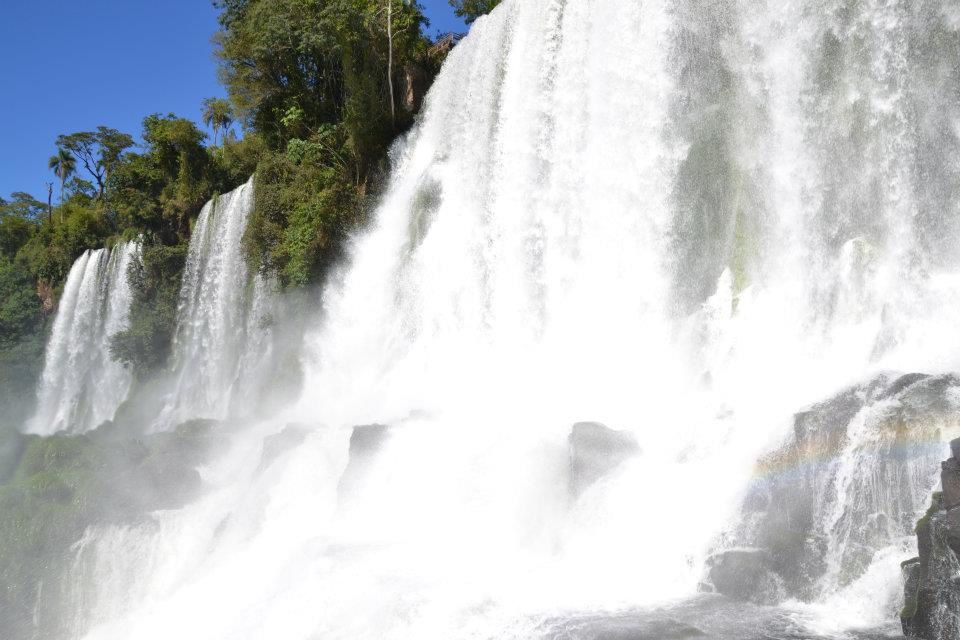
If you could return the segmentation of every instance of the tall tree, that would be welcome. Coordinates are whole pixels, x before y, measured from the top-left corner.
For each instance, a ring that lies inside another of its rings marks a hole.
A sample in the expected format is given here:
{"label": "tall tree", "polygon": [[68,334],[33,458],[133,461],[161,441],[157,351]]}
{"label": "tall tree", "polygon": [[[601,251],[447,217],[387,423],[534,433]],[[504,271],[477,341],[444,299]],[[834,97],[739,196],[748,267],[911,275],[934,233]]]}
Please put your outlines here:
{"label": "tall tree", "polygon": [[79,160],[96,185],[98,196],[103,197],[109,177],[119,161],[124,151],[133,145],[133,138],[129,135],[114,129],[103,126],[99,126],[96,131],[87,131],[58,136],[57,141],[58,146],[70,152]]}
{"label": "tall tree", "polygon": [[226,133],[233,121],[233,114],[232,107],[229,101],[225,99],[211,97],[204,100],[202,104],[203,106],[202,118],[205,125],[212,129],[213,135],[213,145],[217,146],[217,134],[219,130],[223,131],[225,140]]}
{"label": "tall tree", "polygon": [[[387,16],[388,54],[387,80],[389,91],[391,122],[395,127],[396,121],[396,103],[394,93],[393,73],[394,59],[394,41],[393,18],[393,4],[394,0],[386,0]],[[401,0],[404,6],[410,6],[414,0]]]}
{"label": "tall tree", "polygon": [[62,205],[64,198],[64,192],[65,184],[68,178],[76,172],[76,160],[72,154],[61,146],[56,155],[49,157],[48,166],[60,180],[61,184],[60,201]]}
{"label": "tall tree", "polygon": [[[221,9],[221,31],[215,36],[222,80],[228,91],[238,119],[258,133],[274,148],[284,148],[290,139],[308,139],[326,125],[343,125],[348,129],[350,145],[363,175],[370,156],[377,156],[396,133],[391,121],[390,89],[383,80],[390,77],[390,69],[411,60],[424,47],[419,28],[425,20],[416,3],[395,1],[387,6],[384,0],[215,0],[215,6]],[[384,21],[389,20],[389,34],[384,27]]]}

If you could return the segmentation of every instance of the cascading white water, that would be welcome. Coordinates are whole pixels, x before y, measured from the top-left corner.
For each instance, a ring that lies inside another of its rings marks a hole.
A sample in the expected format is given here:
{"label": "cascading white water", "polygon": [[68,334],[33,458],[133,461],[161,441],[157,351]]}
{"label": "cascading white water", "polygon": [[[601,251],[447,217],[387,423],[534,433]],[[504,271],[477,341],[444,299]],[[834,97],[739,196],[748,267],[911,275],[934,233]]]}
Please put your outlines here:
{"label": "cascading white water", "polygon": [[[240,436],[203,473],[211,494],[179,512],[160,514],[158,526],[104,530],[86,547],[114,561],[95,581],[102,590],[90,638],[430,638],[520,636],[530,621],[568,611],[638,606],[693,594],[713,540],[733,516],[756,457],[785,433],[794,410],[882,369],[955,370],[960,352],[960,214],[960,75],[950,57],[960,42],[960,11],[944,0],[794,2],[553,0],[506,1],[457,45],[432,89],[419,125],[394,152],[395,171],[371,229],[358,238],[351,263],[324,294],[325,314],[303,350],[308,372],[299,404]],[[226,415],[236,374],[238,315],[247,282],[239,254],[246,186],[204,211],[191,244],[177,344],[180,382],[174,400],[178,418]],[[634,435],[642,452],[573,501],[567,491],[567,434],[579,420],[598,420]],[[390,424],[389,435],[354,495],[337,496],[352,425]],[[268,466],[261,462],[261,438],[293,422],[310,427],[304,442]],[[885,607],[862,588],[849,605]],[[843,513],[825,514],[830,531],[843,531]],[[863,423],[850,437],[871,437]]]}
{"label": "cascading white water", "polygon": [[272,289],[270,282],[258,274],[251,281],[243,256],[241,242],[253,204],[253,178],[245,184],[207,203],[202,210],[192,233],[181,289],[172,359],[175,382],[159,426],[169,426],[179,421],[200,417],[218,419],[226,417],[241,371],[245,372],[256,367],[255,358],[265,348],[262,332],[246,330],[260,321]]}
{"label": "cascading white water", "polygon": [[112,249],[89,250],[76,260],[69,273],[59,305],[46,351],[45,364],[38,393],[37,411],[28,424],[27,431],[42,434],[66,431],[77,433],[87,431],[112,418],[129,391],[132,379],[131,373],[110,356],[110,339],[127,326],[132,295],[127,276],[131,261],[137,258],[139,242],[132,241],[118,244]]}

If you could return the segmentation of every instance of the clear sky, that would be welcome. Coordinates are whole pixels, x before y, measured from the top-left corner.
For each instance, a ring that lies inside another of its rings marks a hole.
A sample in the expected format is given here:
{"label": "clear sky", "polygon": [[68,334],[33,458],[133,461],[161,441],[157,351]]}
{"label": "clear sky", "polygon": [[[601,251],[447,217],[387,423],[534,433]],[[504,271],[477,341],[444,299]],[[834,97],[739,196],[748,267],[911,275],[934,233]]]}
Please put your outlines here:
{"label": "clear sky", "polygon": [[[54,150],[57,134],[93,129],[103,124],[138,136],[143,117],[152,113],[172,113],[199,121],[201,100],[225,93],[218,83],[210,39],[217,27],[216,12],[208,0],[1,0],[0,9],[0,197],[15,191],[26,191],[45,201],[47,181],[54,180],[45,163]],[[445,0],[420,0],[431,23],[427,33],[467,30]]]}

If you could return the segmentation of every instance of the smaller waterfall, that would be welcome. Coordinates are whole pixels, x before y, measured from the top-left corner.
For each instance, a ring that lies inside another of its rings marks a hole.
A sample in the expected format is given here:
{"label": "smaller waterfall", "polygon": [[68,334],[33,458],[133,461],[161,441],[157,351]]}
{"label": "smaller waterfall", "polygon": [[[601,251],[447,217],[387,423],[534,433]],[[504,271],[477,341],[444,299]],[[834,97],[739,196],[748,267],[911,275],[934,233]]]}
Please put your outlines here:
{"label": "smaller waterfall", "polygon": [[253,205],[253,178],[247,183],[208,202],[202,210],[191,238],[181,288],[172,363],[174,374],[173,388],[158,426],[169,426],[179,421],[200,417],[218,419],[226,417],[236,391],[243,387],[241,372],[258,370],[258,362],[269,353],[268,318],[275,287],[269,279],[259,274],[250,277],[242,252],[242,240]]}
{"label": "smaller waterfall", "polygon": [[60,431],[81,432],[94,428],[104,421],[112,419],[119,405],[125,400],[132,381],[132,374],[110,356],[110,338],[125,328],[128,323],[132,294],[127,277],[129,266],[139,253],[139,242],[134,241],[119,244],[112,249],[89,250],[76,260],[67,279],[45,355],[45,365],[39,387],[37,411],[27,426],[27,432],[49,434]]}

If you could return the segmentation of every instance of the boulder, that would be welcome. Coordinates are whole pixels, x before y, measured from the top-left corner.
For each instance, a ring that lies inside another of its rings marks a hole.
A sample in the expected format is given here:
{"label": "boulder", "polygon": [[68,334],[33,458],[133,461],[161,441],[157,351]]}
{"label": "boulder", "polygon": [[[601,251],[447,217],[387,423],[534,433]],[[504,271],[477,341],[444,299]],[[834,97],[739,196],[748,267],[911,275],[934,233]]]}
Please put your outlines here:
{"label": "boulder", "polygon": [[610,472],[626,460],[640,452],[639,446],[631,433],[611,429],[602,424],[594,422],[580,422],[573,425],[568,441],[570,453],[569,480],[571,494],[576,497],[602,477]]}

